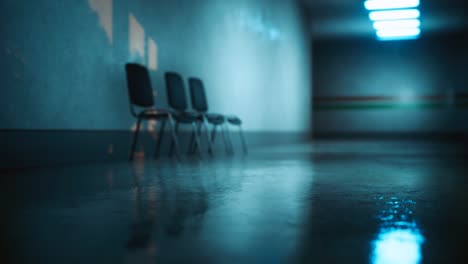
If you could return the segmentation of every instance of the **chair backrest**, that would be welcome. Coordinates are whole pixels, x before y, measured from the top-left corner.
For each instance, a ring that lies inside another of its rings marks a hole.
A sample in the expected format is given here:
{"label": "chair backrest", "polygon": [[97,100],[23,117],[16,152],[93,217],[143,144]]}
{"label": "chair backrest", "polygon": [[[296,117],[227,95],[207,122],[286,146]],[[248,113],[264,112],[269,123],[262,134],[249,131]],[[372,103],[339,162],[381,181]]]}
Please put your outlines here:
{"label": "chair backrest", "polygon": [[154,106],[153,92],[149,75],[147,68],[141,65],[133,63],[127,63],[125,66],[127,79],[128,91],[131,105],[135,105],[141,107],[150,107]]}
{"label": "chair backrest", "polygon": [[187,109],[187,103],[184,83],[183,79],[178,73],[172,72],[165,72],[166,89],[168,102],[171,108],[176,110],[183,111]]}
{"label": "chair backrest", "polygon": [[189,78],[189,85],[190,89],[191,101],[193,109],[194,109],[200,112],[207,112],[208,110],[207,100],[203,83],[200,79],[196,78]]}

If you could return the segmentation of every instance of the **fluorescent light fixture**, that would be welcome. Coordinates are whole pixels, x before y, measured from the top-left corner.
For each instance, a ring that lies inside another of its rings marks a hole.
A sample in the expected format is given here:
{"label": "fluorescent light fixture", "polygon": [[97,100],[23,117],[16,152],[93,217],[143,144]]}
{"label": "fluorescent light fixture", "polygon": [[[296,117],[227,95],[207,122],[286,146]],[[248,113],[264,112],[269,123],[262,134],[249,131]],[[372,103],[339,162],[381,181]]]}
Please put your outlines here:
{"label": "fluorescent light fixture", "polygon": [[406,28],[419,28],[421,24],[421,22],[417,19],[408,19],[404,20],[393,20],[375,21],[373,24],[374,29],[379,30],[391,29]]}
{"label": "fluorescent light fixture", "polygon": [[387,40],[408,39],[414,39],[418,38],[421,32],[422,31],[418,28],[398,28],[394,29],[388,29],[378,30],[377,33],[377,37],[381,40]]}
{"label": "fluorescent light fixture", "polygon": [[386,20],[390,20],[411,19],[415,19],[420,17],[420,11],[416,9],[405,9],[401,10],[397,10],[379,11],[374,11],[370,12],[369,17],[372,21]]}
{"label": "fluorescent light fixture", "polygon": [[420,2],[420,0],[369,0],[364,3],[366,9],[369,10],[378,10],[393,9],[410,8],[414,8],[419,6]]}

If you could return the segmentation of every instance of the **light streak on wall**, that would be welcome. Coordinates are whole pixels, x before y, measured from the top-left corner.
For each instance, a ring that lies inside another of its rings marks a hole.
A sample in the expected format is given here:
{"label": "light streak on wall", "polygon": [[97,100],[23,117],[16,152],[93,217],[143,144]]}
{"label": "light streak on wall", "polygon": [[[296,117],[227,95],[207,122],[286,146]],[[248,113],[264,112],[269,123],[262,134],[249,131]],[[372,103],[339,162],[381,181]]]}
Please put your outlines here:
{"label": "light streak on wall", "polygon": [[280,39],[281,33],[278,28],[274,26],[266,20],[264,15],[260,12],[254,13],[247,12],[242,10],[239,14],[239,22],[240,26],[265,37],[272,41]]}
{"label": "light streak on wall", "polygon": [[141,24],[131,12],[129,15],[129,52],[132,61],[135,61],[145,63],[145,30]]}
{"label": "light streak on wall", "polygon": [[105,30],[107,36],[110,43],[111,45],[113,42],[113,0],[88,0],[88,3],[91,9],[95,12],[96,12],[99,18],[99,22],[101,27]]}
{"label": "light streak on wall", "polygon": [[151,70],[155,70],[155,72],[158,68],[158,56],[157,58],[158,53],[157,44],[152,38],[148,38],[148,68]]}

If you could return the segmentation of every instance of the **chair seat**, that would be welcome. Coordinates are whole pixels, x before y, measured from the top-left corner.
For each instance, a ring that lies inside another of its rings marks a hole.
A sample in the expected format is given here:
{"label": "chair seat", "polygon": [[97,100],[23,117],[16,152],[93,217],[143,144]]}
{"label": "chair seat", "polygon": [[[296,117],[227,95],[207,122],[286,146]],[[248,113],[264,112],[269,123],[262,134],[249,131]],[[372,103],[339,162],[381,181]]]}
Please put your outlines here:
{"label": "chair seat", "polygon": [[176,121],[182,123],[191,123],[197,120],[202,120],[202,115],[192,112],[176,112],[172,113],[173,116]]}
{"label": "chair seat", "polygon": [[205,114],[205,116],[208,122],[215,125],[219,125],[224,123],[226,119],[225,118],[223,115],[219,114],[211,113],[207,113],[209,114]]}
{"label": "chair seat", "polygon": [[169,112],[168,111],[160,110],[146,110],[138,114],[139,119],[140,118],[147,119],[154,119],[167,118],[169,114]]}
{"label": "chair seat", "polygon": [[242,123],[241,119],[235,116],[228,116],[226,117],[228,122],[233,125],[241,125]]}

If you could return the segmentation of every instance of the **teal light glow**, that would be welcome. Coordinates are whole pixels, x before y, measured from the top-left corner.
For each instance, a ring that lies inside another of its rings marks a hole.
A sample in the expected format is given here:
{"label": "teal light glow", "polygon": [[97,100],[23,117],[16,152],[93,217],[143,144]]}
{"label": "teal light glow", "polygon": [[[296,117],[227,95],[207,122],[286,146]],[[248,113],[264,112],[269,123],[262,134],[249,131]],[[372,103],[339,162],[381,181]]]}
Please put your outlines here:
{"label": "teal light glow", "polygon": [[374,29],[379,30],[391,29],[408,28],[419,28],[421,24],[419,20],[417,19],[406,19],[404,20],[393,20],[379,21],[375,21],[373,24]]}
{"label": "teal light glow", "polygon": [[420,17],[420,11],[416,9],[406,9],[402,10],[398,10],[378,11],[374,11],[370,12],[369,17],[372,21],[386,20],[390,20],[411,19],[415,19]]}
{"label": "teal light glow", "polygon": [[[413,212],[416,208],[416,202],[409,199],[400,199],[396,197],[379,197],[378,204],[383,207],[378,216],[381,222],[379,231],[375,239],[371,244],[370,264],[417,264],[421,263],[423,257],[422,252],[422,245],[426,241],[418,225]],[[406,94],[411,98],[411,93]]]}
{"label": "teal light glow", "polygon": [[414,103],[417,98],[415,97],[414,93],[410,90],[402,90],[399,95],[399,99],[400,103],[409,104]]}
{"label": "teal light glow", "polygon": [[392,1],[386,0],[369,0],[365,2],[365,8],[370,11],[375,10],[395,9],[408,8],[414,8],[419,6],[421,1],[417,0],[390,0]]}
{"label": "teal light glow", "polygon": [[419,264],[422,259],[421,246],[424,241],[424,238],[418,230],[408,229],[385,229],[379,234],[373,245],[374,246],[371,260],[373,264]]}
{"label": "teal light glow", "polygon": [[420,4],[420,0],[368,0],[364,2],[365,8],[370,11],[369,18],[373,23],[373,27],[376,31],[378,40],[386,41],[391,40],[400,40],[417,39],[421,33],[421,22],[419,19],[421,14],[418,8]]}
{"label": "teal light glow", "polygon": [[377,33],[377,37],[381,40],[386,40],[407,39],[414,39],[418,38],[421,32],[422,31],[418,28],[396,28],[392,29],[388,29],[378,30]]}

